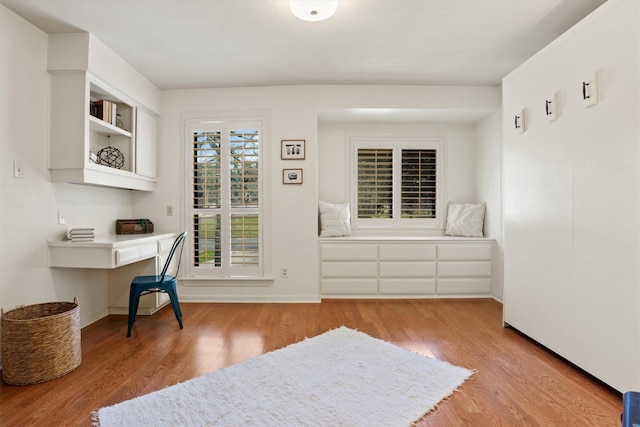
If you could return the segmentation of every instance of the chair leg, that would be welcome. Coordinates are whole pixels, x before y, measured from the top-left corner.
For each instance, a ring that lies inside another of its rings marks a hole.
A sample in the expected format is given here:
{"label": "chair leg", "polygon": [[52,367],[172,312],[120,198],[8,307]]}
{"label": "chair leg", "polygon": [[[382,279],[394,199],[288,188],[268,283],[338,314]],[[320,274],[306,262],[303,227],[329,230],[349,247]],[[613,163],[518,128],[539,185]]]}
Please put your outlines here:
{"label": "chair leg", "polygon": [[133,324],[134,324],[139,304],[140,294],[137,290],[134,289],[134,286],[131,286],[130,293],[129,303],[128,324],[127,337],[130,337]]}
{"label": "chair leg", "polygon": [[167,292],[170,298],[171,304],[175,315],[180,327],[180,329],[183,329],[182,316],[181,310],[179,304],[177,293],[175,289],[176,288],[168,288]]}

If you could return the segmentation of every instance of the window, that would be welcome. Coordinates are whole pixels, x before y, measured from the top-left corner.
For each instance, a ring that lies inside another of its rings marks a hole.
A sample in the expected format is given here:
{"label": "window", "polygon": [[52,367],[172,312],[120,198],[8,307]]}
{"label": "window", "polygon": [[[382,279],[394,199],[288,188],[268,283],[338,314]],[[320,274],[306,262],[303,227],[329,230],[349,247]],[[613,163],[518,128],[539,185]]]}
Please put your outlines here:
{"label": "window", "polygon": [[354,222],[354,227],[441,227],[439,211],[441,196],[439,175],[440,171],[439,165],[441,141],[432,139],[419,140],[413,139],[375,139],[353,138],[352,145],[355,164],[352,201]]}
{"label": "window", "polygon": [[206,277],[261,276],[262,271],[261,160],[261,122],[197,122],[189,124],[190,164],[191,173],[190,180],[189,215],[192,247],[188,258],[190,277],[202,276]]}

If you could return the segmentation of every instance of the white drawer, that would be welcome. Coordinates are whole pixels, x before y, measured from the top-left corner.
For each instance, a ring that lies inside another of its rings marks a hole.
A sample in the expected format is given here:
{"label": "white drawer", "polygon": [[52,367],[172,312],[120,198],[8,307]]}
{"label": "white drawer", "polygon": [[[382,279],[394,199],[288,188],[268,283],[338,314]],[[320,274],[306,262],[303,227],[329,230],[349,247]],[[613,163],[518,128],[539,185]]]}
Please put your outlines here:
{"label": "white drawer", "polygon": [[321,284],[321,295],[377,295],[377,279],[349,279],[345,280],[341,279],[322,279]]}
{"label": "white drawer", "polygon": [[321,260],[325,261],[326,260],[370,260],[374,261],[377,260],[377,245],[357,245],[345,244],[343,245],[320,245],[320,252]]}
{"label": "white drawer", "polygon": [[431,295],[436,293],[436,279],[380,279],[379,288],[379,293],[382,295]]}
{"label": "white drawer", "polygon": [[437,267],[438,277],[491,277],[492,273],[492,263],[489,261],[462,261],[458,262],[439,262]]}
{"label": "white drawer", "polygon": [[125,265],[139,260],[152,257],[158,255],[158,246],[155,242],[142,245],[119,249],[115,250],[115,257],[117,266]]}
{"label": "white drawer", "polygon": [[379,255],[380,259],[385,261],[404,260],[410,261],[415,260],[435,260],[436,256],[436,245],[381,245],[379,248]]}
{"label": "white drawer", "polygon": [[376,262],[321,262],[321,277],[377,277],[377,273],[378,267]]}
{"label": "white drawer", "polygon": [[456,278],[454,279],[438,279],[437,284],[437,290],[438,294],[487,294],[491,293],[491,278]]}
{"label": "white drawer", "polygon": [[446,245],[438,245],[438,260],[492,260],[493,245],[489,244],[448,244]]}
{"label": "white drawer", "polygon": [[435,277],[436,273],[436,267],[435,262],[380,262],[380,277]]}

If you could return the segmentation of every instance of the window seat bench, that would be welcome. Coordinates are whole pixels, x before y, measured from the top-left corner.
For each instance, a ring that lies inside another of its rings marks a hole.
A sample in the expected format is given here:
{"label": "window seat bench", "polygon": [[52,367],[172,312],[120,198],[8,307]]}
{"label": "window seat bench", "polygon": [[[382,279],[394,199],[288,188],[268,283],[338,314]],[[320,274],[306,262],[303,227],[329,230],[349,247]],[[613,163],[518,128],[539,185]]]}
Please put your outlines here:
{"label": "window seat bench", "polygon": [[318,237],[319,248],[320,293],[322,298],[415,298],[492,297],[494,262],[495,240],[487,238],[472,238],[445,236],[372,236],[357,235],[345,237]]}

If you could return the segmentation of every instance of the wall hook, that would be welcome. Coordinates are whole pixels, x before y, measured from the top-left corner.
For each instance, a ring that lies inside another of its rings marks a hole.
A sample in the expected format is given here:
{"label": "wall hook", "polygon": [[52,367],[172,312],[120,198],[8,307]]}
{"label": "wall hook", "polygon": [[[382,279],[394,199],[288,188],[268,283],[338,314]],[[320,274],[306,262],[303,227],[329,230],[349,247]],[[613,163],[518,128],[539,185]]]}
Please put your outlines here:
{"label": "wall hook", "polygon": [[589,91],[590,82],[583,82],[582,85],[582,90],[583,100],[587,100],[591,98],[591,94],[590,96]]}
{"label": "wall hook", "polygon": [[589,107],[598,103],[598,94],[597,73],[593,73],[591,77],[582,81],[582,100],[581,100],[585,107]]}
{"label": "wall hook", "polygon": [[514,116],[514,128],[517,134],[521,134],[524,133],[525,129],[524,110],[521,110],[519,113]]}
{"label": "wall hook", "polygon": [[550,96],[545,99],[545,115],[546,119],[550,122],[556,119],[558,111],[556,99],[556,93],[552,93]]}

